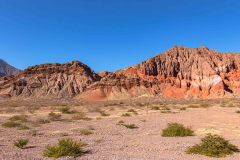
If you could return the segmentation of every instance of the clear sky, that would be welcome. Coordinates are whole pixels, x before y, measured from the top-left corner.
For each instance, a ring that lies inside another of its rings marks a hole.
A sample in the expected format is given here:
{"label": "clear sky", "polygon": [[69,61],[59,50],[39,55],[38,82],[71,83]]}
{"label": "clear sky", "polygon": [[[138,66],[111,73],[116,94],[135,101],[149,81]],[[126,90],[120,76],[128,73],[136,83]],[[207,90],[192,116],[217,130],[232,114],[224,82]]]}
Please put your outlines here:
{"label": "clear sky", "polygon": [[112,71],[133,65],[164,51],[175,45],[190,47],[206,46],[221,51],[233,51],[240,52],[240,0],[0,0],[0,57],[18,68],[23,69],[31,65],[54,62],[58,62],[62,63],[74,60],[78,60],[88,65],[96,71],[107,70]]}

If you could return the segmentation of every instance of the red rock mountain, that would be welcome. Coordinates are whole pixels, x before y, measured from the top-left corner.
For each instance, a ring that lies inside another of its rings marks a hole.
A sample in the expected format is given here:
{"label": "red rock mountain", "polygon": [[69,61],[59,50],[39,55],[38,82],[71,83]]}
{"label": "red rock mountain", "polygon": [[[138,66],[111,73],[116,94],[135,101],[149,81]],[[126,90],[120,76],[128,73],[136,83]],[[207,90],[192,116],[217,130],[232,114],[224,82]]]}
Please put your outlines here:
{"label": "red rock mountain", "polygon": [[79,62],[74,62],[66,64],[46,64],[27,68],[17,76],[4,77],[0,81],[0,96],[10,97],[17,96],[22,96],[26,97],[31,96],[39,97],[44,96],[73,97],[79,98],[79,97],[93,100],[123,98],[142,96],[160,96],[176,98],[207,98],[234,97],[240,95],[240,54],[234,53],[221,53],[217,51],[211,50],[205,47],[196,48],[174,47],[165,52],[134,66],[113,73],[107,72],[95,73],[87,66]]}

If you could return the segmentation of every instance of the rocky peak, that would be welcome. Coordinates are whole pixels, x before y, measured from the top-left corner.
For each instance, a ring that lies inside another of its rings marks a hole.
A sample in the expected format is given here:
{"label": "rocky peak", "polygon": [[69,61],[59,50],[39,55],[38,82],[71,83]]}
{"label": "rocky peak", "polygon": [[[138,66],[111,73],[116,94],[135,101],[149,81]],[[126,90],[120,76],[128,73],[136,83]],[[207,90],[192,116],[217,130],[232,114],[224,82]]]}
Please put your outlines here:
{"label": "rocky peak", "polygon": [[10,65],[6,62],[4,60],[0,59],[0,77],[14,75],[18,74],[20,70],[19,70],[14,67]]}

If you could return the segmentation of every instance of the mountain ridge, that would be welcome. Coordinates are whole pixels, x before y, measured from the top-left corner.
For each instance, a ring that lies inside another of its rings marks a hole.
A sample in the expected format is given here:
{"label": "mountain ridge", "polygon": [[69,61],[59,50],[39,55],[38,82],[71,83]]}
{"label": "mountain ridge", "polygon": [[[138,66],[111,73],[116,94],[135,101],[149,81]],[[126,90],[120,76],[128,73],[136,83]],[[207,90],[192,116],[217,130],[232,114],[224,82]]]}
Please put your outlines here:
{"label": "mountain ridge", "polygon": [[29,67],[23,71],[17,76],[10,76],[0,80],[0,96],[9,97],[23,96],[24,97],[32,96],[37,97],[48,96],[67,97],[84,98],[90,100],[115,99],[144,96],[153,96],[177,98],[208,98],[235,97],[240,95],[238,89],[240,86],[240,55],[237,53],[222,53],[205,47],[193,48],[174,46],[163,53],[159,54],[140,63],[124,69],[113,72],[107,72],[107,71],[96,73],[89,67],[81,62],[75,61],[64,64],[46,64]]}

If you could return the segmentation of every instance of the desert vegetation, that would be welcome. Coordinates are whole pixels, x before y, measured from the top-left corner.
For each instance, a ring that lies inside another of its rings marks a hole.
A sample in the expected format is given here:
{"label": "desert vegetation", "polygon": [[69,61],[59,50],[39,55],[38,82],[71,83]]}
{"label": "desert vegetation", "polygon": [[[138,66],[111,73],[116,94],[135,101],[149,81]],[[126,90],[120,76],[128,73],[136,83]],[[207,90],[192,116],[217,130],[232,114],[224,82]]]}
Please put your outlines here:
{"label": "desert vegetation", "polygon": [[68,156],[77,157],[83,155],[85,153],[84,150],[83,150],[86,145],[86,144],[80,141],[81,142],[77,142],[72,139],[60,139],[58,142],[58,144],[53,146],[48,146],[44,149],[43,154],[45,157],[60,158],[58,157]]}
{"label": "desert vegetation", "polygon": [[187,153],[192,154],[198,154],[205,155],[211,157],[218,157],[216,158],[224,157],[228,155],[230,155],[236,152],[239,152],[239,149],[234,145],[233,145],[226,140],[222,137],[217,135],[208,134],[207,136],[201,139],[201,143],[188,148],[186,151]]}
{"label": "desert vegetation", "polygon": [[169,123],[167,127],[168,128],[163,129],[162,134],[163,137],[181,137],[192,136],[194,132],[195,131],[193,131],[189,128],[184,126],[184,125],[177,123]]}

